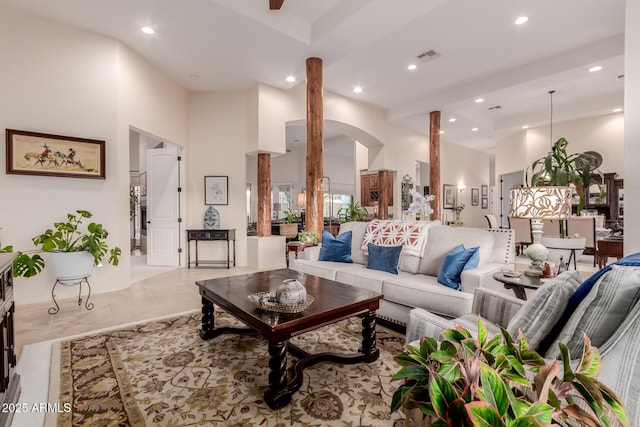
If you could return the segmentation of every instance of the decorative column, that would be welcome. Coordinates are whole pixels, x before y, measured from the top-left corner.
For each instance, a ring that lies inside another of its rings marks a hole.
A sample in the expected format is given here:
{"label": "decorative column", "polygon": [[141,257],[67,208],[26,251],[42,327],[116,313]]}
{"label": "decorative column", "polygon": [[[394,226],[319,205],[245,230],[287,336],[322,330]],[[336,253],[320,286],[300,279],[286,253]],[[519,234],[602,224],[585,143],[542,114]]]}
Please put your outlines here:
{"label": "decorative column", "polygon": [[430,203],[433,210],[431,217],[432,220],[437,220],[441,218],[441,198],[440,193],[441,189],[440,172],[440,131],[441,111],[432,111],[430,114],[430,127],[429,131],[430,139],[429,150],[430,172],[429,182],[430,190],[430,194],[434,195],[435,199]]}
{"label": "decorative column", "polygon": [[313,231],[321,238],[324,227],[323,210],[323,193],[318,183],[323,174],[323,92],[322,59],[314,57],[306,59],[307,91],[306,124],[307,128],[306,163],[306,202],[305,211],[306,230]]}
{"label": "decorative column", "polygon": [[393,203],[393,172],[388,170],[380,170],[378,173],[378,189],[379,193],[378,198],[378,219],[389,219],[388,209]]}
{"label": "decorative column", "polygon": [[271,234],[271,174],[270,161],[271,157],[270,153],[258,153],[258,167],[257,176],[258,182],[257,186],[258,208],[257,232],[259,237],[270,236]]}

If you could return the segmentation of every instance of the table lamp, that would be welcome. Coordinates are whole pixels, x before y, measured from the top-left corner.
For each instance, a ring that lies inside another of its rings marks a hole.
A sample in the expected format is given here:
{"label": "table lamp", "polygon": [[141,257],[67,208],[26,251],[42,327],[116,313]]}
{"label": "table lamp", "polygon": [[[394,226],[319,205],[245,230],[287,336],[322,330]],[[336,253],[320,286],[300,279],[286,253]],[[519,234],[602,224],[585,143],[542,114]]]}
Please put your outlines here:
{"label": "table lamp", "polygon": [[525,254],[532,262],[524,273],[530,276],[541,276],[543,264],[548,255],[548,250],[541,242],[543,231],[542,219],[565,219],[571,215],[571,192],[569,187],[545,186],[541,187],[526,187],[514,188],[510,190],[510,216],[531,219],[531,230],[533,243],[525,250]]}

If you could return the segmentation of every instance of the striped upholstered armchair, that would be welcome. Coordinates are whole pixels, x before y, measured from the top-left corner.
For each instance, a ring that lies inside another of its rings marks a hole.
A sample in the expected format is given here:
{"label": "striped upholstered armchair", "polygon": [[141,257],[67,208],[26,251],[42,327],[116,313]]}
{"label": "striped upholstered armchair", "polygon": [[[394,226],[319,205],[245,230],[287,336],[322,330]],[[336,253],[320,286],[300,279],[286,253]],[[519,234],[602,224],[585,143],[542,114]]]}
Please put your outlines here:
{"label": "striped upholstered armchair", "polygon": [[592,344],[599,349],[603,363],[597,378],[613,390],[625,405],[631,426],[640,426],[640,267],[640,253],[622,259],[612,266],[605,267],[584,282],[576,271],[565,272],[544,284],[526,302],[493,290],[480,288],[475,291],[472,309],[472,313],[455,319],[446,319],[419,308],[411,310],[405,341],[415,346],[424,335],[439,339],[442,330],[459,325],[471,331],[477,330],[477,316],[484,318],[490,335],[497,334],[502,326],[515,336],[521,330],[530,346],[546,358],[555,358],[559,356],[556,342],[560,341],[568,345],[572,359],[580,359],[584,334],[590,337]]}

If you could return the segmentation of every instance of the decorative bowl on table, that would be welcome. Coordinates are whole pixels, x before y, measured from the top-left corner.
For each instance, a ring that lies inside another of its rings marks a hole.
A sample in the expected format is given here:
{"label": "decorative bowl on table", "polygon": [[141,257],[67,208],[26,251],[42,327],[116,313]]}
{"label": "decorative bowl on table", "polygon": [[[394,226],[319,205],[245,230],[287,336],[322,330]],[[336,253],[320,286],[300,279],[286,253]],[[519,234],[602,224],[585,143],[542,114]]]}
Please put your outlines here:
{"label": "decorative bowl on table", "polygon": [[314,299],[311,295],[307,295],[303,303],[297,304],[282,304],[277,302],[276,294],[272,292],[259,292],[248,296],[248,301],[261,310],[282,313],[299,313],[303,311],[313,303]]}

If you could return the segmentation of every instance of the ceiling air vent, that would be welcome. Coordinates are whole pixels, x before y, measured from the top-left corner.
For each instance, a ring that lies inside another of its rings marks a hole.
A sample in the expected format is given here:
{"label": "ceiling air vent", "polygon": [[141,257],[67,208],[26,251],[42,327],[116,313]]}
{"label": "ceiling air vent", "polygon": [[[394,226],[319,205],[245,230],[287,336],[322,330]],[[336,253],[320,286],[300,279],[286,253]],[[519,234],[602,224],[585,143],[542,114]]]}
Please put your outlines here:
{"label": "ceiling air vent", "polygon": [[624,80],[624,74],[621,74],[616,77],[618,81],[620,81]]}
{"label": "ceiling air vent", "polygon": [[424,62],[434,59],[440,56],[441,55],[433,50],[430,50],[425,52],[418,55],[417,54],[417,58]]}
{"label": "ceiling air vent", "polygon": [[489,107],[488,110],[497,110],[502,108],[502,106],[500,105],[496,105],[498,106]]}

